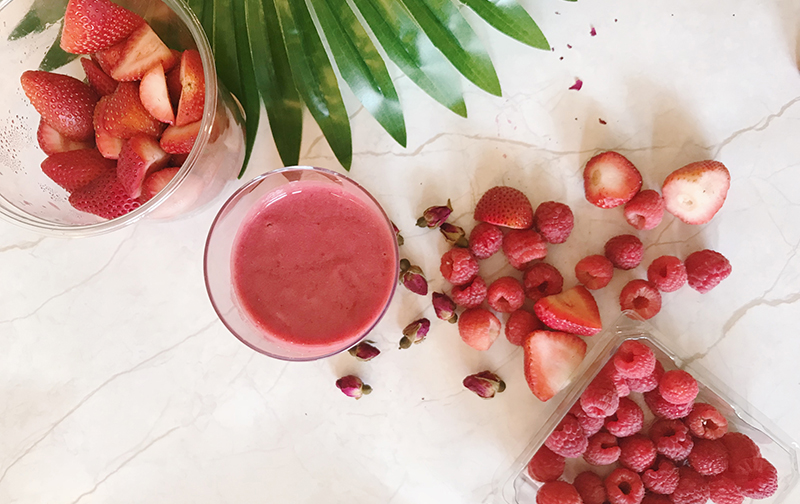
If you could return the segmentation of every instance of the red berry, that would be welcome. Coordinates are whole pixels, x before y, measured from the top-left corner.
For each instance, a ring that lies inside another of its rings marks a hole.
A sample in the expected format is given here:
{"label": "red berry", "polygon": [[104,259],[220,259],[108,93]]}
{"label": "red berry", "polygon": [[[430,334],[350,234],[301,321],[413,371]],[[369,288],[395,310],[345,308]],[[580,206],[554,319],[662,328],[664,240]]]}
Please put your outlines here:
{"label": "red berry", "polygon": [[565,458],[553,452],[545,446],[542,446],[531,459],[527,466],[527,472],[533,479],[540,482],[555,481],[562,475],[565,467]]}
{"label": "red berry", "polygon": [[507,233],[503,239],[502,248],[510,264],[515,268],[523,271],[530,262],[539,259],[543,259],[547,254],[547,245],[539,233],[530,229],[523,230],[512,230]]}
{"label": "red berry", "polygon": [[641,504],[673,504],[673,503],[670,497],[666,495],[661,495],[653,493],[646,492]]}
{"label": "red berry", "polygon": [[712,250],[705,249],[691,254],[685,259],[685,265],[689,286],[701,293],[706,293],[715,287],[723,280],[729,276],[732,270],[730,262],[721,254]]}
{"label": "red berry", "polygon": [[522,192],[514,188],[502,186],[490,188],[480,199],[474,211],[475,220],[514,229],[529,229],[533,223],[533,210],[529,200]]}
{"label": "red berry", "polygon": [[523,283],[526,296],[535,302],[544,297],[562,292],[563,284],[563,278],[559,271],[553,266],[542,262],[532,264],[528,267],[523,275]]}
{"label": "red berry", "polygon": [[608,465],[612,464],[618,460],[621,453],[621,449],[617,442],[617,438],[613,435],[607,432],[599,432],[589,437],[587,448],[583,454],[584,461],[592,465]]}
{"label": "red berry", "polygon": [[522,309],[520,309],[511,313],[506,323],[505,330],[505,334],[509,342],[515,345],[521,346],[529,334],[537,330],[543,329],[545,327],[534,314]]}
{"label": "red berry", "polygon": [[112,160],[106,159],[94,148],[55,153],[46,158],[41,164],[42,171],[52,180],[69,192],[73,192],[87,185],[104,174],[114,173],[117,164]]}
{"label": "red berry", "polygon": [[613,276],[613,264],[605,256],[599,255],[590,255],[580,260],[575,267],[575,273],[577,280],[589,289],[595,290],[605,287],[611,280]]}
{"label": "red berry", "polygon": [[605,245],[605,255],[616,268],[626,270],[633,269],[641,263],[644,252],[644,248],[640,239],[633,235],[627,234],[616,236],[608,240]]}
{"label": "red berry", "polygon": [[111,171],[102,175],[83,187],[72,193],[69,197],[69,202],[75,209],[94,214],[107,219],[112,219],[127,214],[140,206],[140,200],[131,198],[117,178],[115,173]]}
{"label": "red berry", "polygon": [[637,433],[642,429],[644,420],[644,413],[637,403],[626,397],[619,399],[619,406],[616,412],[605,419],[605,426],[607,431],[613,435],[619,437],[626,437]]}
{"label": "red berry", "polygon": [[716,504],[742,504],[744,500],[744,495],[738,485],[726,474],[721,474],[708,479],[711,501]]}
{"label": "red berry", "polygon": [[573,415],[567,414],[546,440],[545,444],[549,449],[558,454],[565,457],[572,458],[578,457],[583,454],[588,445],[588,439],[584,433],[577,420]]}
{"label": "red berry", "polygon": [[759,457],[740,460],[730,466],[730,473],[732,478],[739,486],[744,496],[756,499],[763,499],[772,496],[777,489],[778,480],[777,471],[773,465],[766,459]]}
{"label": "red berry", "polygon": [[728,424],[725,418],[714,406],[704,403],[695,403],[692,410],[686,418],[685,423],[695,437],[709,439],[719,439],[727,432]]}
{"label": "red berry", "polygon": [[685,459],[691,451],[694,445],[692,438],[685,424],[679,420],[674,420],[658,419],[650,428],[649,435],[659,453],[674,461],[680,461]]}
{"label": "red berry", "polygon": [[696,380],[688,372],[681,370],[670,370],[665,373],[660,380],[658,390],[662,398],[673,404],[686,404],[694,401],[699,391],[699,386]]}
{"label": "red berry", "polygon": [[634,312],[641,318],[646,320],[651,318],[657,314],[661,308],[661,296],[655,285],[647,281],[639,279],[634,279],[624,286],[619,296],[620,307],[622,311],[630,310]]}
{"label": "red berry", "polygon": [[557,244],[564,243],[570,234],[574,226],[574,217],[570,208],[565,204],[553,201],[548,201],[540,204],[537,208],[534,215],[534,224],[536,228],[546,241],[550,243]]}
{"label": "red berry", "polygon": [[486,298],[487,294],[487,287],[485,282],[481,276],[475,276],[471,281],[465,284],[452,287],[451,296],[452,300],[459,306],[466,308],[475,308],[480,306]]}
{"label": "red berry", "polygon": [[636,194],[624,207],[624,215],[626,220],[630,225],[639,230],[648,230],[653,229],[661,223],[665,209],[664,202],[660,194],[654,190],[644,190]]}
{"label": "red berry", "polygon": [[761,457],[761,453],[759,448],[746,434],[735,432],[727,432],[721,439],[728,451],[730,466],[741,460],[749,458]]}
{"label": "red berry", "polygon": [[581,407],[588,416],[596,418],[604,418],[613,414],[617,411],[619,404],[619,397],[616,390],[616,387],[611,379],[606,376],[598,375],[585,389],[580,398]]}
{"label": "red berry", "polygon": [[626,382],[631,392],[640,392],[642,393],[651,391],[656,389],[665,371],[661,363],[656,361],[655,367],[652,373],[646,377],[637,379],[631,378],[627,379]]}
{"label": "red berry", "polygon": [[681,288],[687,281],[687,275],[685,267],[682,261],[676,257],[666,255],[659,257],[652,262],[648,268],[647,273],[648,280],[654,284],[660,290],[664,292],[674,292]]}
{"label": "red berry", "polygon": [[519,281],[512,277],[501,277],[493,282],[488,288],[487,295],[487,301],[490,307],[494,310],[501,313],[510,313],[520,309],[524,303],[525,297],[523,288]]}
{"label": "red berry", "polygon": [[577,475],[573,482],[573,486],[575,487],[582,499],[584,504],[604,504],[608,500],[602,478],[591,471],[584,471]]}
{"label": "red berry", "polygon": [[135,13],[107,0],[73,0],[67,5],[60,43],[62,49],[67,52],[75,54],[88,54],[105,49],[123,40],[137,27],[144,23],[143,19]]}
{"label": "red berry", "polygon": [[33,106],[47,124],[64,136],[72,140],[87,141],[94,136],[93,113],[99,97],[91,87],[83,82],[71,76],[36,70],[28,70],[23,73],[20,80],[23,90]]}
{"label": "red berry", "polygon": [[467,249],[455,247],[449,250],[441,257],[440,271],[445,279],[453,285],[462,285],[468,283],[478,274],[479,268],[477,261]]}
{"label": "red berry", "polygon": [[586,199],[591,203],[601,208],[612,208],[623,204],[631,200],[641,189],[642,179],[640,172],[629,160],[620,154],[612,151],[607,151],[595,156],[588,161],[584,169],[584,186]]}
{"label": "red berry", "polygon": [[688,461],[691,467],[704,476],[713,476],[722,473],[728,469],[728,454],[727,450],[722,442],[718,440],[699,439],[695,441],[694,446],[688,457]]}
{"label": "red berry", "polygon": [[626,378],[620,374],[614,365],[613,361],[608,361],[599,374],[603,374],[610,378],[614,383],[617,390],[617,393],[620,398],[628,396],[631,391]]}
{"label": "red berry", "polygon": [[636,379],[646,377],[652,373],[655,368],[656,358],[652,349],[646,345],[636,340],[626,340],[620,346],[613,359],[614,366],[623,377]]}
{"label": "red berry", "polygon": [[590,437],[602,430],[604,423],[604,418],[596,418],[588,416],[583,410],[580,405],[579,401],[572,405],[569,413],[575,416],[584,433],[588,437]]}
{"label": "red berry", "polygon": [[492,224],[481,222],[474,227],[469,236],[469,251],[478,259],[486,259],[490,257],[500,250],[502,246],[503,234],[500,228]]}
{"label": "red berry", "polygon": [[679,481],[679,471],[675,464],[666,459],[662,458],[657,461],[656,469],[648,469],[644,471],[641,477],[644,485],[646,489],[659,494],[669,495],[673,493]]}
{"label": "red berry", "polygon": [[686,417],[690,412],[693,406],[693,402],[682,404],[675,404],[665,400],[657,389],[652,391],[644,393],[644,398],[647,405],[651,410],[655,416],[667,419],[678,419]]}
{"label": "red berry", "polygon": [[709,487],[704,477],[696,472],[692,469],[684,466],[679,468],[679,472],[680,476],[678,484],[672,495],[673,504],[706,504],[709,497]]}
{"label": "red berry", "polygon": [[458,319],[458,328],[459,334],[463,341],[477,350],[488,350],[500,334],[501,328],[501,323],[494,314],[483,308],[473,308],[464,311]]}
{"label": "red berry", "polygon": [[641,473],[655,461],[657,452],[654,443],[648,438],[639,434],[620,439],[619,443],[621,450],[619,461],[622,466],[632,470],[637,473]]}
{"label": "red berry", "polygon": [[563,481],[554,481],[544,483],[538,490],[536,497],[536,504],[582,504],[582,499],[573,485]]}
{"label": "red berry", "polygon": [[617,468],[605,478],[604,483],[608,499],[611,504],[640,504],[643,499],[645,490],[639,475],[629,469],[621,468]]}

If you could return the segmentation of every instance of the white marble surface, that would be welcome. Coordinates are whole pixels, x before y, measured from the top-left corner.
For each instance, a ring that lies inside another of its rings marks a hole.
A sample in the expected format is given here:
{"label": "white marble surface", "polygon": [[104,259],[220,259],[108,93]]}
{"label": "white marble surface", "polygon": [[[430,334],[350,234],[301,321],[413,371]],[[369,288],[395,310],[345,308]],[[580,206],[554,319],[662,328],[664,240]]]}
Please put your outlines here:
{"label": "white marble surface", "polygon": [[[421,314],[434,318],[429,300],[400,289],[386,318],[372,335],[383,353],[371,363],[359,363],[347,354],[314,363],[286,364],[254,353],[228,334],[208,302],[202,278],[202,243],[221,198],[200,214],[172,223],[145,222],[108,236],[74,240],[47,238],[0,222],[0,461],[0,504],[321,502],[328,503],[490,503],[503,475],[543,420],[544,408],[529,392],[522,376],[522,351],[501,339],[485,354],[462,344],[454,327],[435,319],[428,341],[403,352],[396,349],[401,327]],[[401,251],[428,272],[432,289],[443,289],[437,258],[447,248],[437,233],[412,226],[423,208],[452,199],[457,225],[472,227],[471,208],[482,192],[501,182],[524,190],[535,204],[551,198],[569,203],[578,221],[569,242],[551,248],[550,259],[573,285],[572,266],[580,257],[600,251],[607,238],[629,230],[619,209],[602,211],[584,201],[580,176],[583,163],[599,150],[617,149],[641,169],[646,187],[658,188],[667,173],[689,162],[709,157],[724,162],[733,173],[728,202],[710,224],[692,228],[668,216],[656,230],[640,234],[647,247],[645,263],[666,252],[683,256],[704,246],[721,251],[733,262],[733,276],[705,296],[686,288],[665,296],[664,309],[652,321],[792,437],[800,440],[800,365],[800,255],[800,78],[797,61],[800,44],[800,4],[796,0],[704,2],[685,0],[566,2],[529,0],[525,4],[551,40],[554,52],[531,50],[478,24],[495,61],[505,95],[496,99],[464,83],[470,119],[461,119],[435,104],[404,78],[397,79],[409,126],[409,148],[400,148],[351,100],[355,140],[352,176],[375,194],[407,239]],[[467,373],[494,369],[508,382],[508,391],[485,402],[460,386]],[[618,314],[616,295],[627,280],[645,274],[644,267],[617,273],[611,285],[596,295],[607,324]],[[309,121],[302,162],[337,168],[329,150]],[[374,387],[373,394],[357,402],[333,387],[337,377],[355,371]],[[265,128],[247,179],[275,165],[277,158]],[[490,279],[505,272],[496,261],[483,267]],[[568,90],[577,77],[585,81],[581,91]],[[786,502],[800,501],[798,490]]]}

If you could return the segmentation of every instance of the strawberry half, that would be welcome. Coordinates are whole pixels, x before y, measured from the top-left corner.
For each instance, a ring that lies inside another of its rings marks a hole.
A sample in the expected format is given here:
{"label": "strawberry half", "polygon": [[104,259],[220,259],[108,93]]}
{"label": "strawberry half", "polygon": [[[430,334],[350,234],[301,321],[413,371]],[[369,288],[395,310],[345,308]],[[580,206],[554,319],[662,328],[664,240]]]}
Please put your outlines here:
{"label": "strawberry half", "polygon": [[160,140],[161,148],[168,153],[173,154],[185,154],[190,152],[199,133],[201,121],[197,121],[184,126],[169,126],[163,133]]}
{"label": "strawberry half", "polygon": [[532,206],[525,194],[515,188],[504,186],[497,186],[488,190],[479,200],[474,211],[475,220],[514,229],[527,229],[533,226],[533,211]]}
{"label": "strawberry half", "polygon": [[89,141],[94,134],[92,118],[95,106],[99,98],[96,92],[88,85],[70,76],[41,71],[29,71],[24,72],[21,77],[21,84],[26,95],[47,124],[68,138],[80,141]]}
{"label": "strawberry half", "polygon": [[81,63],[87,78],[89,85],[101,96],[105,96],[113,93],[117,89],[118,82],[113,79],[109,76],[100,68],[98,64],[89,58],[81,58]]}
{"label": "strawberry half", "polygon": [[597,304],[591,293],[584,286],[579,285],[560,293],[544,297],[535,303],[534,310],[538,318],[547,326],[555,330],[564,331],[585,336],[593,336],[602,330],[602,324]]}
{"label": "strawberry half", "polygon": [[126,37],[136,28],[144,23],[143,19],[136,14],[108,0],[70,0],[67,4],[60,44],[64,51],[75,54],[88,54],[105,49],[117,43]]}
{"label": "strawberry half", "polygon": [[586,199],[591,203],[601,208],[612,208],[627,203],[638,193],[642,185],[642,178],[638,169],[625,157],[615,151],[607,151],[595,156],[588,161],[584,170],[584,186]]}
{"label": "strawberry half", "polygon": [[164,125],[151,115],[141,102],[139,94],[139,83],[133,82],[121,82],[113,94],[103,97],[98,104],[98,110],[95,119],[95,128],[104,130],[112,136],[119,138],[126,139],[138,134],[144,134],[157,137],[161,134]]}
{"label": "strawberry half", "polygon": [[129,196],[113,171],[101,176],[82,188],[72,193],[69,198],[70,204],[76,209],[108,219],[112,219],[126,214],[140,206],[140,202]]}
{"label": "strawberry half", "polygon": [[662,187],[662,193],[666,210],[674,215],[687,224],[703,224],[711,220],[725,202],[730,185],[730,173],[722,163],[715,161],[708,160],[689,164],[671,173],[665,180]]}
{"label": "strawberry half", "polygon": [[201,58],[199,52],[195,50],[185,50],[182,55],[180,69],[180,76],[181,90],[176,121],[175,122],[176,126],[181,126],[198,121],[202,118],[205,98],[205,85],[203,69]]}
{"label": "strawberry half", "polygon": [[140,100],[147,111],[155,118],[161,122],[171,124],[175,123],[175,116],[169,94],[164,70],[161,65],[154,65],[151,69],[146,72],[140,83],[139,90]]}
{"label": "strawberry half", "polygon": [[131,198],[137,198],[141,195],[143,182],[149,174],[164,167],[170,159],[169,155],[160,148],[158,140],[146,135],[136,135],[125,142],[121,150],[116,169],[117,177]]}
{"label": "strawberry half", "polygon": [[180,169],[179,167],[168,167],[155,172],[148,175],[144,182],[142,189],[141,198],[142,202],[148,201],[160,192],[174,177]]}
{"label": "strawberry half", "polygon": [[51,155],[42,162],[41,167],[42,171],[57,184],[69,192],[73,192],[84,187],[102,175],[108,173],[114,173],[115,161],[104,158],[97,150],[92,148],[56,153]]}
{"label": "strawberry half", "polygon": [[141,79],[147,71],[155,65],[160,64],[165,68],[170,68],[175,65],[175,56],[148,24],[144,23],[133,31],[126,39],[102,51],[98,51],[95,55],[99,65],[109,76],[118,81],[132,81]]}
{"label": "strawberry half", "polygon": [[40,147],[47,155],[81,149],[90,149],[95,145],[90,141],[80,141],[72,140],[62,135],[56,130],[50,126],[41,118],[37,133],[37,140]]}
{"label": "strawberry half", "polygon": [[537,330],[530,334],[523,343],[525,378],[533,394],[542,401],[549,400],[569,383],[575,371],[584,359],[587,348],[585,341],[573,334],[542,330]]}

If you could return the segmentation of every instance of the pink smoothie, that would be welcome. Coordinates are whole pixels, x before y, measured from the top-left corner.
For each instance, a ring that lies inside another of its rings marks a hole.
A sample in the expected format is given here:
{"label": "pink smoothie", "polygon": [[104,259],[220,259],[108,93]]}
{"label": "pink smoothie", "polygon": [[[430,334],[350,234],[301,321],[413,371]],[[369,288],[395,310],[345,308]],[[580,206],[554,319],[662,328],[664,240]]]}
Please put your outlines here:
{"label": "pink smoothie", "polygon": [[268,194],[253,208],[239,229],[233,248],[232,268],[233,288],[241,308],[268,338],[276,338],[296,345],[335,346],[359,339],[380,317],[394,289],[397,259],[394,236],[383,214],[338,186],[311,181],[295,181]]}

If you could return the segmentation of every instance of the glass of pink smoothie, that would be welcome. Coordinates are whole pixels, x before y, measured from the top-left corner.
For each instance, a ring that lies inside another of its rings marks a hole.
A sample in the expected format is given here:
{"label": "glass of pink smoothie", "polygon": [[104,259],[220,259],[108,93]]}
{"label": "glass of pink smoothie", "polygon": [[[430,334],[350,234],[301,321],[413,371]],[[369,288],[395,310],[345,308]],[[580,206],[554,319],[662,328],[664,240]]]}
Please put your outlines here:
{"label": "glass of pink smoothie", "polygon": [[357,183],[336,172],[313,167],[292,167],[273,171],[258,177],[241,188],[224,204],[211,227],[206,245],[204,262],[206,286],[212,303],[221,320],[238,339],[259,352],[284,360],[312,360],[332,355],[349,348],[366,336],[384,314],[393,296],[398,279],[398,247],[391,222],[375,199]]}

